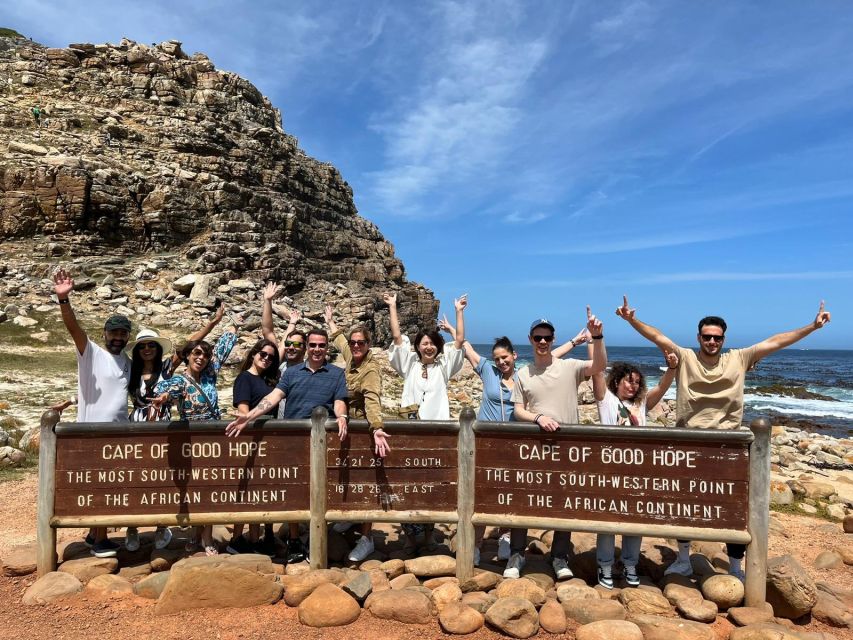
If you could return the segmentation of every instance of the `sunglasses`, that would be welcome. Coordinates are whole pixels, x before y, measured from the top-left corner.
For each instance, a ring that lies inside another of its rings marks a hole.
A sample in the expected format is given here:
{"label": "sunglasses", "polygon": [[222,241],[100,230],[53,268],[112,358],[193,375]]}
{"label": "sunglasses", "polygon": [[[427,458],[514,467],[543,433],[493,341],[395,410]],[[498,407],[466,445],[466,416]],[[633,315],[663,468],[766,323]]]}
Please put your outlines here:
{"label": "sunglasses", "polygon": [[285,346],[288,347],[298,348],[302,348],[302,347],[304,343],[300,341],[292,341],[289,340],[285,341]]}
{"label": "sunglasses", "polygon": [[156,342],[147,342],[145,343],[138,343],[139,348],[142,349],[154,349],[158,346]]}
{"label": "sunglasses", "polygon": [[701,334],[701,339],[706,342],[714,341],[715,342],[723,342],[724,336],[711,335],[705,334]]}
{"label": "sunglasses", "polygon": [[349,340],[348,342],[351,347],[362,347],[366,345],[368,341],[364,340]]}
{"label": "sunglasses", "polygon": [[263,351],[259,351],[256,355],[262,359],[265,360],[271,360],[273,359],[275,354]]}
{"label": "sunglasses", "polygon": [[208,356],[206,352],[200,349],[194,349],[190,352],[192,356],[204,356],[206,359]]}
{"label": "sunglasses", "polygon": [[309,342],[308,347],[312,349],[326,349],[328,344],[329,343],[322,343]]}
{"label": "sunglasses", "polygon": [[530,338],[536,343],[542,342],[551,343],[554,339],[554,335],[542,336],[544,335],[534,335]]}

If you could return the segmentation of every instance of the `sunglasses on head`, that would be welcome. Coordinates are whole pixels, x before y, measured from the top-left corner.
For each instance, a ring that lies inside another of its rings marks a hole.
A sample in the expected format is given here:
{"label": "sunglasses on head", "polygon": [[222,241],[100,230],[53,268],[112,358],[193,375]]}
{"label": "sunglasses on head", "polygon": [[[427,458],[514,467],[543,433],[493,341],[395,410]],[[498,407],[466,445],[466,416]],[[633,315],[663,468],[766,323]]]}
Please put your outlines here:
{"label": "sunglasses on head", "polygon": [[265,351],[259,351],[256,355],[262,359],[267,360],[271,360],[273,359],[275,354],[270,353]]}
{"label": "sunglasses on head", "polygon": [[706,342],[714,341],[717,342],[723,342],[724,336],[711,335],[705,334],[701,334],[701,339]]}
{"label": "sunglasses on head", "polygon": [[304,343],[300,341],[296,341],[286,340],[285,342],[285,346],[288,347],[298,348],[302,348],[302,347]]}
{"label": "sunglasses on head", "polygon": [[156,342],[147,342],[145,343],[139,343],[138,345],[140,349],[154,349],[158,346]]}
{"label": "sunglasses on head", "polygon": [[326,348],[328,343],[324,342],[324,343],[309,342],[308,347],[312,349],[324,349]]}
{"label": "sunglasses on head", "polygon": [[368,341],[364,340],[352,340],[352,339],[348,341],[350,346],[353,347],[361,347],[366,345]]}
{"label": "sunglasses on head", "polygon": [[534,335],[530,337],[534,342],[538,343],[543,341],[547,343],[551,343],[554,339],[554,335],[549,335],[545,336],[541,335]]}

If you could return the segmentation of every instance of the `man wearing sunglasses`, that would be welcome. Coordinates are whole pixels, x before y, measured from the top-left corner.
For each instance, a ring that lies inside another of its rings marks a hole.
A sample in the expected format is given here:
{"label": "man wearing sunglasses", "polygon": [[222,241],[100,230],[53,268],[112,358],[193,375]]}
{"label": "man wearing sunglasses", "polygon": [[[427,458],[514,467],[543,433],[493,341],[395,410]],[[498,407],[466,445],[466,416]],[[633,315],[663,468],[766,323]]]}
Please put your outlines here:
{"label": "man wearing sunglasses", "polygon": [[[616,314],[627,321],[638,333],[666,352],[677,352],[679,360],[676,376],[676,426],[703,429],[736,429],[741,427],[744,407],[744,386],[746,372],[762,359],[775,352],[793,344],[826,325],[830,320],[830,312],[825,310],[823,300],[813,322],[798,329],[777,334],[747,348],[723,350],[727,325],[721,317],[708,316],[699,320],[697,337],[699,352],[678,346],[658,330],[636,318],[636,310],[629,307],[627,296],[623,296],[623,305],[616,309]],[[667,574],[693,575],[689,556],[689,541],[680,541],[677,560],[665,570]],[[745,551],[745,545],[728,544],[730,566],[729,573],[743,580],[744,576],[741,566]]]}
{"label": "man wearing sunglasses", "polygon": [[[587,326],[593,345],[593,360],[562,359],[555,357],[552,351],[555,334],[554,324],[544,318],[537,319],[531,324],[529,338],[534,354],[534,362],[518,370],[518,379],[512,390],[511,400],[514,404],[514,420],[532,422],[545,432],[557,431],[562,424],[575,425],[579,422],[577,388],[586,376],[591,376],[604,371],[606,367],[607,357],[603,341],[603,324],[592,313],[587,305]],[[574,575],[567,564],[571,532],[555,531],[551,551],[552,566],[558,581],[570,578]],[[503,574],[504,578],[518,578],[525,563],[524,552],[527,542],[527,529],[512,529],[510,533],[511,554]]]}

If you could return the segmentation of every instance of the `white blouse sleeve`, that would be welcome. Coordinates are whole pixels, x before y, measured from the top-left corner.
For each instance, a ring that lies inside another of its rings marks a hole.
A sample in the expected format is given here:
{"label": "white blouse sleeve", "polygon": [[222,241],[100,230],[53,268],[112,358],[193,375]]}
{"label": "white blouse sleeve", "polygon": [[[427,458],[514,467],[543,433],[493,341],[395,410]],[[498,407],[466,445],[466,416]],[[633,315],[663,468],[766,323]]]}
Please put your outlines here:
{"label": "white blouse sleeve", "polygon": [[464,362],[464,350],[456,348],[455,344],[449,343],[444,345],[444,356],[441,363],[445,379],[448,380],[462,369]]}
{"label": "white blouse sleeve", "polygon": [[407,336],[402,336],[402,344],[398,345],[392,342],[389,351],[389,362],[392,367],[399,375],[405,379],[413,363],[417,361],[418,357],[417,353],[412,349],[410,341]]}

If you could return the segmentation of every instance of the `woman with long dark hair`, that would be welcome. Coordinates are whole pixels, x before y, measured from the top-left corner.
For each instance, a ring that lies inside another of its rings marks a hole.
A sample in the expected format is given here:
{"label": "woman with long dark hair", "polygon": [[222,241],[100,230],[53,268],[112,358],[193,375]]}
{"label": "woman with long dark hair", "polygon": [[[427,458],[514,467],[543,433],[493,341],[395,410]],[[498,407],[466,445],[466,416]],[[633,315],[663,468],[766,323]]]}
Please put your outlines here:
{"label": "woman with long dark hair", "polygon": [[[240,368],[240,372],[234,382],[233,389],[233,405],[237,410],[237,415],[246,415],[265,397],[279,380],[279,349],[277,344],[267,339],[259,339],[246,355]],[[264,541],[260,542],[260,524],[249,524],[248,539],[242,535],[244,524],[238,522],[234,527],[231,540],[226,550],[230,554],[257,553],[273,556],[276,550],[272,523],[266,524]],[[276,406],[266,414],[274,417],[276,413]]]}

